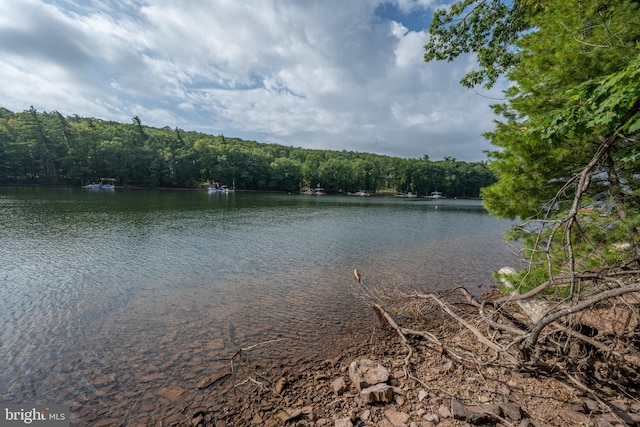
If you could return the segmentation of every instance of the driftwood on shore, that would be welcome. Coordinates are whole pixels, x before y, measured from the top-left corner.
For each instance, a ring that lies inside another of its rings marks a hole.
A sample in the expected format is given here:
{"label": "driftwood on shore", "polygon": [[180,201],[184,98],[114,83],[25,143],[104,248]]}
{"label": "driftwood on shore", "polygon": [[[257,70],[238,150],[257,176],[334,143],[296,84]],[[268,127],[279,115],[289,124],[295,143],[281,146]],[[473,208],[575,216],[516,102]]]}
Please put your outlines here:
{"label": "driftwood on shore", "polygon": [[[617,173],[611,166],[611,151],[619,133],[602,140],[599,148],[579,172],[567,179],[552,199],[542,205],[539,217],[517,226],[517,236],[528,238],[526,248],[529,267],[526,272],[536,271],[546,276],[546,280],[530,291],[521,292],[515,276],[508,274],[499,275],[503,283],[502,291],[476,298],[464,287],[445,292],[422,293],[386,289],[384,284],[365,283],[357,269],[353,272],[361,295],[373,308],[381,322],[395,330],[406,347],[405,375],[410,375],[415,340],[449,357],[452,361],[478,367],[493,365],[544,375],[558,376],[597,397],[609,393],[620,393],[640,400],[640,250],[637,221],[632,220],[637,213],[636,195],[626,194]],[[613,229],[623,221],[625,225],[614,236],[623,240],[599,242],[600,231]],[[455,333],[441,325],[451,323],[458,326]],[[593,183],[603,179],[604,170],[609,177],[609,182]],[[463,335],[473,340],[460,340]]]}
{"label": "driftwood on shore", "polygon": [[[580,301],[573,303],[564,302],[552,304],[538,297],[549,284],[545,284],[526,294],[501,295],[495,292],[478,299],[462,287],[446,292],[432,293],[389,291],[378,285],[372,286],[363,282],[359,272],[356,277],[362,297],[371,305],[382,326],[393,328],[406,348],[404,368],[405,376],[412,378],[411,362],[416,356],[415,343],[449,357],[453,362],[481,368],[492,365],[535,374],[552,376],[583,391],[591,393],[599,400],[606,398],[607,393],[619,393],[638,396],[640,379],[640,282],[622,282],[613,277],[598,277],[599,281],[594,283],[608,288],[583,294]],[[521,302],[527,302],[528,307],[538,304],[537,315],[532,316]],[[470,348],[468,339],[459,339],[464,336],[477,344]],[[627,279],[639,273],[627,271]],[[458,325],[452,334],[451,322]]]}

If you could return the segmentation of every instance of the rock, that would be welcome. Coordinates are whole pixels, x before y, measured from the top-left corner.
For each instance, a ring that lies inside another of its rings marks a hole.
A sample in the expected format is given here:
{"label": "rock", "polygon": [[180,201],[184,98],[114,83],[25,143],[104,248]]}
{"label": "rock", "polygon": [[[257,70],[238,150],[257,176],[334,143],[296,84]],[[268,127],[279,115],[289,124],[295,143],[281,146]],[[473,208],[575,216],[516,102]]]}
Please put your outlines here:
{"label": "rock", "polygon": [[451,399],[451,406],[450,413],[455,419],[459,419],[462,420],[466,418],[466,412],[467,414],[466,406],[464,405],[456,399]]}
{"label": "rock", "polygon": [[287,384],[287,380],[285,378],[281,378],[276,384],[275,387],[275,391],[278,395],[279,394],[283,391]]}
{"label": "rock", "polygon": [[590,399],[586,399],[588,400],[585,400],[584,404],[588,413],[597,413],[601,412],[601,410],[599,404],[595,401]]}
{"label": "rock", "polygon": [[628,413],[630,420],[633,424],[631,425],[640,425],[640,414],[634,413]]}
{"label": "rock", "polygon": [[630,250],[632,247],[631,243],[627,242],[618,242],[612,245],[612,246],[614,250],[621,252]]}
{"label": "rock", "polygon": [[191,419],[191,425],[193,426],[197,426],[202,424],[204,420],[204,414],[200,414]]}
{"label": "rock", "polygon": [[[529,317],[533,323],[536,323],[542,319],[554,305],[541,299],[533,299],[529,300],[521,300],[515,301],[518,305]],[[505,290],[510,291],[514,293],[518,283],[515,283],[517,272],[516,270],[510,267],[503,267],[498,272],[498,277]]]}
{"label": "rock", "polygon": [[349,367],[349,376],[358,391],[360,391],[365,388],[378,384],[387,382],[389,378],[389,372],[383,366],[376,362],[366,359],[361,359],[351,363]]}
{"label": "rock", "polygon": [[425,392],[427,391],[421,389],[418,393],[418,399],[421,403],[427,396],[428,398],[428,392]]}
{"label": "rock", "polygon": [[568,405],[568,408],[572,411],[580,413],[587,413],[586,406],[584,402],[579,402],[577,403],[573,403]]}
{"label": "rock", "polygon": [[427,413],[422,418],[427,421],[432,423],[437,424],[440,422],[440,418],[436,415],[435,414]]}
{"label": "rock", "polygon": [[324,381],[330,378],[329,375],[328,375],[324,373],[318,373],[314,376],[314,380],[315,382]]}
{"label": "rock", "polygon": [[[609,414],[604,414],[597,417],[593,420],[595,425],[599,427],[615,427],[620,426],[620,424],[613,415]],[[629,425],[631,424],[626,424]]]}
{"label": "rock", "polygon": [[169,401],[174,402],[178,401],[181,396],[187,391],[180,387],[175,386],[173,387],[163,387],[158,390],[158,395],[165,398]]}
{"label": "rock", "polygon": [[196,386],[200,389],[205,389],[219,384],[223,382],[231,376],[231,374],[229,373],[224,373],[226,374],[216,375],[202,379]]}
{"label": "rock", "polygon": [[400,369],[397,369],[393,371],[393,378],[397,379],[401,379],[404,378],[405,374],[404,370]]}
{"label": "rock", "polygon": [[331,411],[335,411],[339,409],[341,407],[342,403],[342,401],[340,400],[335,400],[331,402],[327,404],[326,403],[326,408]]}
{"label": "rock", "polygon": [[517,272],[514,268],[510,267],[502,267],[497,273],[500,281],[505,289],[514,289],[515,285],[513,282],[514,278],[517,274]]}
{"label": "rock", "polygon": [[510,403],[506,403],[499,405],[502,409],[503,414],[509,419],[513,421],[520,421],[522,418],[522,408],[518,405]]}
{"label": "rock", "polygon": [[536,298],[526,301],[521,300],[515,301],[518,305],[529,317],[534,324],[541,320],[548,312],[557,307],[556,303],[550,303],[541,299],[534,299]]}
{"label": "rock", "polygon": [[519,427],[548,427],[547,425],[542,423],[527,419],[520,421]]}
{"label": "rock", "polygon": [[348,418],[342,418],[335,421],[335,427],[353,427],[353,424],[350,418],[346,417]]}
{"label": "rock", "polygon": [[361,398],[363,402],[368,403],[384,402],[388,403],[393,401],[393,397],[394,395],[392,387],[384,383],[380,383],[364,389],[360,393]]}
{"label": "rock", "polygon": [[303,411],[300,409],[288,408],[284,408],[284,409],[280,411],[276,414],[276,418],[285,423],[291,421],[299,419],[303,414]]}
{"label": "rock", "polygon": [[394,386],[393,389],[395,394],[405,397],[407,393],[404,389]]}
{"label": "rock", "polygon": [[441,418],[451,418],[452,416],[452,412],[448,407],[443,404],[439,406],[438,411],[438,416]]}
{"label": "rock", "polygon": [[410,417],[408,414],[391,409],[384,412],[384,414],[387,419],[394,427],[406,427]]}
{"label": "rock", "polygon": [[503,416],[503,412],[501,407],[499,405],[491,403],[487,403],[489,404],[484,404],[480,406],[480,412],[493,416],[496,422],[497,420]]}
{"label": "rock", "polygon": [[486,403],[491,402],[492,398],[489,396],[485,395],[481,395],[477,397],[477,400],[481,403]]}
{"label": "rock", "polygon": [[476,409],[476,407],[468,407],[461,403],[455,399],[451,399],[451,413],[454,419],[461,420],[473,424],[497,423],[502,413],[500,408],[498,405],[490,404],[485,404],[480,407],[482,409]]}
{"label": "rock", "polygon": [[332,391],[338,396],[341,396],[347,390],[347,386],[345,381],[343,377],[339,377],[332,381],[331,386]]}

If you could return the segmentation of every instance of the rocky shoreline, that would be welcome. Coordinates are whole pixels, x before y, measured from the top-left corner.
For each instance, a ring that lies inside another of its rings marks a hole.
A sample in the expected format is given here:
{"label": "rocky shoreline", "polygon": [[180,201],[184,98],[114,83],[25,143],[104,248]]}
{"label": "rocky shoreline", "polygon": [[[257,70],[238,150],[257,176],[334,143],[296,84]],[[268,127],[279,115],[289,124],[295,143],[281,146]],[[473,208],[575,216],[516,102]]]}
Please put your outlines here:
{"label": "rocky shoreline", "polygon": [[[559,375],[536,376],[503,368],[488,367],[479,369],[454,362],[438,351],[415,344],[416,353],[408,361],[406,348],[392,329],[376,328],[365,342],[354,343],[348,350],[328,359],[319,359],[317,355],[309,355],[309,360],[301,361],[294,369],[262,366],[258,363],[243,369],[203,389],[208,395],[199,408],[188,408],[173,420],[165,420],[164,425],[217,426],[272,426],[287,425],[305,427],[342,427],[357,426],[412,427],[494,425],[509,426],[603,426],[636,425],[640,424],[640,404],[637,398],[612,394],[605,400],[563,381]],[[457,333],[452,327],[449,333]]]}

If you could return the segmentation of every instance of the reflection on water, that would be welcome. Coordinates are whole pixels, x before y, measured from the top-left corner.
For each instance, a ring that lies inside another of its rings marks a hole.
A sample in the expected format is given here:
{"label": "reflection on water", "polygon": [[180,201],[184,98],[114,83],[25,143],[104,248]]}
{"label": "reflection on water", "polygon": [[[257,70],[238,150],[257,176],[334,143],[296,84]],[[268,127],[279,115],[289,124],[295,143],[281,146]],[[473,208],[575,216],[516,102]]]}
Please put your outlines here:
{"label": "reflection on water", "polygon": [[228,358],[239,349],[276,339],[251,351],[251,358],[274,364],[292,365],[309,354],[325,355],[339,350],[338,337],[370,328],[375,320],[367,306],[357,299],[351,272],[357,267],[367,280],[416,287],[423,290],[448,288],[462,283],[476,290],[491,285],[491,272],[511,262],[510,255],[500,238],[508,224],[488,216],[478,201],[438,200],[411,201],[390,198],[239,193],[210,195],[205,191],[131,191],[97,192],[75,189],[0,188],[0,347],[7,360],[0,368],[0,401],[15,403],[43,402],[72,405],[72,420],[84,424],[100,419],[117,425],[170,417],[177,407],[208,405],[207,396],[194,386],[202,378],[228,369]]}

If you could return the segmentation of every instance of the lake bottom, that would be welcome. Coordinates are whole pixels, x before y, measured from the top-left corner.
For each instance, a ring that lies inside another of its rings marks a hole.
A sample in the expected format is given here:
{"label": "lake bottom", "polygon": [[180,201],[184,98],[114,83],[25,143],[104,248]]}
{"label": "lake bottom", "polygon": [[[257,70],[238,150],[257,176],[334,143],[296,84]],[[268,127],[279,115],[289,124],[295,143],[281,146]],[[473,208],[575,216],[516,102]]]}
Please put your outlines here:
{"label": "lake bottom", "polygon": [[[514,258],[500,238],[504,224],[487,216],[477,204],[452,201],[436,210],[435,205],[381,200],[351,201],[347,198],[305,199],[237,194],[235,199],[213,200],[195,193],[165,194],[147,193],[99,195],[70,192],[23,192],[0,199],[4,221],[0,226],[0,305],[0,347],[7,361],[0,369],[0,401],[21,404],[37,403],[70,405],[72,425],[154,425],[188,421],[186,416],[201,408],[211,412],[221,411],[247,387],[258,387],[259,375],[274,382],[288,370],[319,366],[326,360],[350,354],[350,349],[368,340],[379,323],[352,274],[357,267],[366,286],[427,292],[465,285],[476,295],[493,287],[491,272],[512,263]],[[213,385],[200,389],[207,378]]]}

